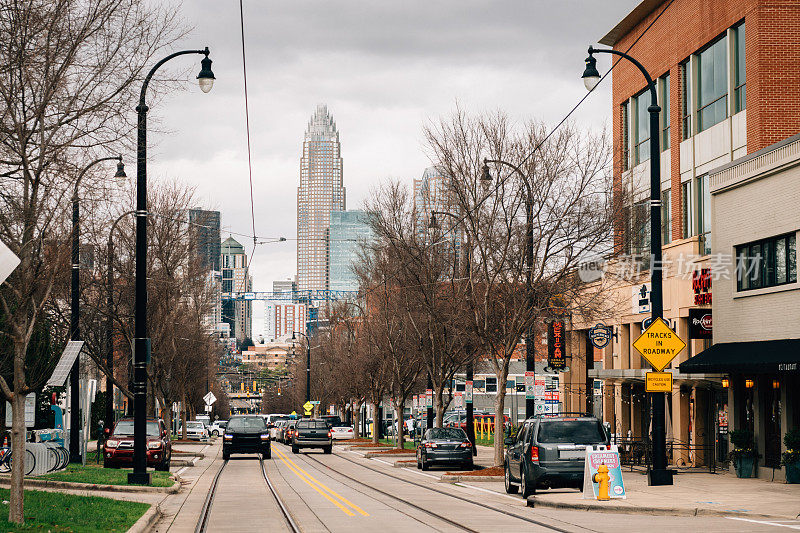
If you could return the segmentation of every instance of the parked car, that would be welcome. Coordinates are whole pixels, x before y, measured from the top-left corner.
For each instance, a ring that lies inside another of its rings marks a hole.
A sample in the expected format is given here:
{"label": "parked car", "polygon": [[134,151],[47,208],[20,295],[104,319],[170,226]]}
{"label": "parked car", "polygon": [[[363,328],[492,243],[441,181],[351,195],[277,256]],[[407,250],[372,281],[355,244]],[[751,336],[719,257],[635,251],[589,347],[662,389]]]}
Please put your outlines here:
{"label": "parked car", "polygon": [[[209,437],[209,433],[204,423],[200,421],[186,421],[186,435],[187,439],[205,440]],[[180,438],[183,434],[183,427],[179,426],[177,434]]]}
{"label": "parked car", "polygon": [[472,446],[465,431],[459,428],[432,428],[425,431],[416,451],[417,467],[422,470],[427,470],[431,466],[437,464],[458,464],[467,469],[473,469],[473,457]]}
{"label": "parked car", "polygon": [[267,426],[269,430],[271,439],[275,441],[280,441],[279,434],[282,426],[287,420],[277,420],[271,427]]}
{"label": "parked car", "polygon": [[508,446],[504,462],[506,492],[512,494],[516,493],[521,489],[524,499],[533,494],[540,488],[550,488],[573,487],[583,491],[585,449],[587,445],[610,445],[608,434],[599,420],[593,416],[565,413],[560,415],[539,416],[526,420],[520,428],[515,438],[507,438],[505,441]]}
{"label": "parked car", "polygon": [[337,415],[323,415],[318,418],[325,420],[329,427],[330,428],[343,425],[341,418]]}
{"label": "parked car", "polygon": [[295,430],[292,434],[291,441],[292,452],[297,453],[304,448],[322,448],[325,454],[330,454],[332,451],[332,432],[326,420],[320,418],[310,419],[311,418],[298,420],[295,425]]}
{"label": "parked car", "polygon": [[341,440],[354,439],[355,435],[353,427],[349,426],[335,426],[331,428],[332,440]]}
{"label": "parked car", "polygon": [[217,420],[207,427],[207,429],[211,435],[216,436],[223,434],[225,429],[228,422],[227,420]]}
{"label": "parked car", "polygon": [[271,458],[271,441],[263,418],[259,415],[238,415],[230,417],[223,437],[223,460],[229,460],[232,453],[260,453],[267,459]]}
{"label": "parked car", "polygon": [[[133,444],[134,424],[132,418],[123,418],[117,422],[107,438],[104,450],[104,468],[116,468],[133,465]],[[149,418],[146,423],[146,465],[160,471],[169,471],[171,456],[171,444],[164,421]]]}

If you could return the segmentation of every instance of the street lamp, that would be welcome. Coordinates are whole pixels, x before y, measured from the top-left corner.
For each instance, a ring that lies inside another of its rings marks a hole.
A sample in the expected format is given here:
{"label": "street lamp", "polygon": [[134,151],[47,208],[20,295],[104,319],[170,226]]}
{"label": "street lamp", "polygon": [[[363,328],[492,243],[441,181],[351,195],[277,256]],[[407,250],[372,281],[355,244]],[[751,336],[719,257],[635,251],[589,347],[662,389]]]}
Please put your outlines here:
{"label": "street lamp", "polygon": [[302,335],[306,340],[306,354],[307,358],[306,377],[306,402],[310,401],[311,373],[311,358],[310,341],[309,336],[301,332],[294,332],[293,330],[292,335],[292,342],[297,341],[296,334]]}
{"label": "street lamp", "polygon": [[[662,266],[661,233],[660,151],[659,113],[661,109],[658,105],[656,84],[642,64],[626,53],[611,49],[596,49],[591,46],[587,49],[589,55],[585,61],[586,66],[582,76],[586,88],[591,92],[601,80],[593,53],[606,53],[616,55],[626,59],[635,65],[645,77],[651,97],[651,103],[648,109],[650,117],[650,176],[651,194],[650,199],[651,293],[651,316],[653,321],[663,319]],[[672,485],[672,472],[667,469],[665,419],[665,393],[650,393],[652,408],[653,448],[653,464],[648,473],[648,485]]]}
{"label": "street lamp", "polygon": [[[526,260],[527,268],[526,275],[527,297],[526,302],[528,312],[532,314],[534,306],[533,283],[534,254],[533,237],[533,193],[528,178],[517,165],[505,161],[484,159],[484,162],[481,181],[488,185],[492,179],[488,165],[489,163],[505,165],[514,170],[520,177],[526,188]],[[533,326],[528,326],[525,337],[526,355],[526,377],[530,371],[535,383],[535,349],[533,335]],[[526,418],[534,417],[535,413],[535,397],[529,399],[526,392]]]}
{"label": "street lamp", "polygon": [[133,484],[150,484],[150,476],[146,469],[146,424],[147,366],[150,356],[150,341],[147,328],[147,219],[146,132],[147,115],[148,107],[145,100],[146,91],[154,74],[164,63],[178,56],[189,54],[200,54],[205,56],[201,63],[201,70],[197,77],[201,89],[205,94],[212,88],[215,77],[211,69],[208,46],[202,50],[186,50],[173,53],[156,63],[146,76],[141,89],[139,104],[136,109],[138,115],[137,130],[137,179],[135,277],[134,380],[133,386],[134,402],[134,447],[133,472],[128,474],[128,483]]}
{"label": "street lamp", "polygon": [[[81,172],[76,180],[72,197],[72,208],[71,293],[70,340],[79,340],[80,336],[79,321],[79,279],[80,267],[79,244],[79,205],[78,188],[83,178],[89,169],[100,162],[112,160],[118,160],[117,171],[114,178],[126,178],[121,156],[98,158],[86,166]],[[80,365],[80,358],[76,358],[70,373],[70,439],[69,444],[70,462],[81,462],[81,456],[79,443],[80,417],[79,375]]]}

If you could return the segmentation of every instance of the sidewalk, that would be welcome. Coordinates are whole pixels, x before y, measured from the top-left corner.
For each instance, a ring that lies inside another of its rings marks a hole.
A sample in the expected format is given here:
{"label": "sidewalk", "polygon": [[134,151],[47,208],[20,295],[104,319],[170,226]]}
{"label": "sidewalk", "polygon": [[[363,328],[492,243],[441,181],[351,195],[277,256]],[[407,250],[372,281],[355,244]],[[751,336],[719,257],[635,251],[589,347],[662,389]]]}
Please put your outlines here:
{"label": "sidewalk", "polygon": [[753,479],[740,479],[731,474],[684,473],[676,475],[672,486],[648,487],[646,475],[635,472],[623,472],[627,499],[602,502],[583,498],[582,493],[568,489],[543,490],[528,499],[528,506],[613,512],[621,513],[688,515],[736,515],[756,517],[777,517],[794,520],[800,513],[800,485],[796,485]]}

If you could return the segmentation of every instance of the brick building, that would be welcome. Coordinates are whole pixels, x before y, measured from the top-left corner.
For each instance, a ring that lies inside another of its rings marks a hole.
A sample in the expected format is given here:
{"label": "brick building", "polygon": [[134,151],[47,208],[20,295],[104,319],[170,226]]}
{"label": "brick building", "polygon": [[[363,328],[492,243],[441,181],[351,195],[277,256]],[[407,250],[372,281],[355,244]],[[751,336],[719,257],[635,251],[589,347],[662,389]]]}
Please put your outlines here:
{"label": "brick building", "polygon": [[[657,82],[658,103],[661,107],[660,126],[664,317],[688,345],[666,370],[674,373],[674,388],[667,405],[667,434],[672,444],[670,458],[675,465],[700,465],[725,458],[729,396],[723,371],[680,373],[678,365],[712,346],[711,332],[696,326],[710,323],[713,285],[725,282],[715,279],[720,261],[711,250],[715,235],[711,176],[719,168],[800,132],[800,114],[794,108],[800,99],[800,2],[787,0],[643,0],[599,42],[634,56]],[[574,317],[570,337],[570,372],[562,379],[575,393],[565,392],[566,410],[596,409],[614,426],[614,434],[647,440],[649,432],[649,400],[644,391],[644,373],[650,366],[631,345],[641,333],[643,321],[649,317],[649,173],[650,169],[648,108],[650,100],[641,71],[624,59],[615,66],[612,75],[612,102],[615,193],[626,199],[614,234],[619,257],[604,266],[614,311],[601,319],[614,332],[611,342],[601,349],[593,348],[588,331],[598,320]],[[722,342],[714,333],[713,343]],[[748,216],[745,208],[737,216]]]}

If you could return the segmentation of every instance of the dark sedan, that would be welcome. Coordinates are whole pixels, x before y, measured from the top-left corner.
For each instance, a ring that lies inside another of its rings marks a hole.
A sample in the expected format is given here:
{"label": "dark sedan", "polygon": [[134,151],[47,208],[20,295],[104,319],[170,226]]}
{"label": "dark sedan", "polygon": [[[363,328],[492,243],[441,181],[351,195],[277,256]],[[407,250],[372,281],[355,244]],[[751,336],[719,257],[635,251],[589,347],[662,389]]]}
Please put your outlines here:
{"label": "dark sedan", "polygon": [[256,415],[238,415],[230,418],[224,433],[222,451],[224,460],[229,460],[231,453],[260,453],[267,459],[271,458],[271,447],[270,436],[263,417]]}
{"label": "dark sedan", "polygon": [[472,446],[464,430],[457,428],[433,428],[426,430],[420,443],[417,448],[417,467],[426,471],[432,464],[457,464],[469,469],[473,469],[473,454]]}

